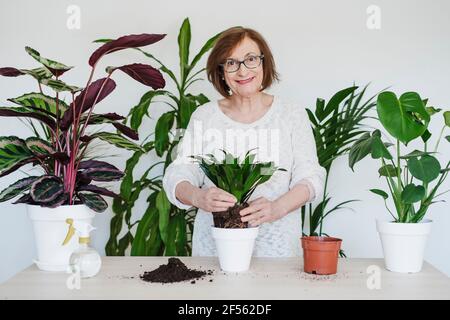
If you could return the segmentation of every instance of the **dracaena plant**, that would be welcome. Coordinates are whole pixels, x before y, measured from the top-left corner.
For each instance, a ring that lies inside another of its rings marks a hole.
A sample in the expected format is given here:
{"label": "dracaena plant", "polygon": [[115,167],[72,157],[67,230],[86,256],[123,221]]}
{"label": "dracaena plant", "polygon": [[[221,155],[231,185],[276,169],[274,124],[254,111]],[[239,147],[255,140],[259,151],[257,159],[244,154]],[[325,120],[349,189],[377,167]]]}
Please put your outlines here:
{"label": "dracaena plant", "polygon": [[[162,177],[167,168],[173,160],[172,156],[193,113],[197,107],[209,101],[205,95],[191,93],[193,83],[202,80],[201,75],[205,68],[198,66],[201,59],[213,46],[220,33],[207,40],[196,54],[192,58],[190,21],[186,18],[182,23],[178,36],[179,72],[173,71],[152,53],[139,48],[135,49],[160,66],[159,70],[166,75],[175,87],[175,91],[157,90],[146,92],[139,101],[130,111],[123,123],[128,125],[135,130],[148,128],[142,125],[144,118],[150,117],[151,107],[157,99],[167,105],[170,109],[157,118],[155,128],[144,137],[144,150],[138,150],[129,158],[126,164],[125,174],[120,187],[120,198],[114,199],[112,208],[114,212],[110,227],[110,237],[105,248],[106,255],[124,255],[127,248],[131,247],[130,254],[136,256],[161,255],[176,256],[185,256],[190,254],[193,223],[197,209],[182,210],[170,203],[162,186]],[[135,203],[145,195],[147,207],[142,215],[134,207]],[[149,154],[154,155],[160,159],[148,166],[145,161],[141,161],[142,157]],[[143,162],[147,167],[142,175],[136,176],[135,168]],[[152,170],[161,166],[163,174],[151,176]],[[99,42],[108,42],[110,39],[100,39]]]}
{"label": "dracaena plant", "polygon": [[[316,144],[319,163],[326,171],[326,177],[324,187],[323,197],[315,207],[311,203],[301,208],[302,216],[302,228],[304,236],[328,236],[323,230],[323,224],[326,217],[342,208],[346,204],[353,202],[358,200],[346,200],[329,209],[327,207],[331,199],[328,193],[328,180],[333,162],[338,158],[348,154],[351,146],[358,138],[367,132],[364,126],[364,120],[371,117],[367,114],[372,110],[375,105],[374,96],[364,99],[368,85],[358,91],[358,86],[352,86],[339,91],[332,96],[328,102],[320,98],[316,99],[316,107],[314,112],[306,108],[310,120]],[[305,225],[306,217],[308,217],[309,227],[307,231]]]}
{"label": "dracaena plant", "polygon": [[[4,176],[27,164],[42,168],[42,175],[30,176],[19,180],[0,192],[0,201],[6,201],[21,196],[13,203],[24,203],[52,208],[62,205],[71,205],[83,203],[97,212],[103,212],[108,206],[102,196],[118,197],[114,192],[93,183],[114,181],[120,179],[124,173],[116,167],[106,162],[87,157],[93,139],[99,139],[118,147],[134,151],[143,150],[141,146],[128,139],[138,140],[137,131],[119,122],[125,118],[115,113],[93,113],[94,106],[108,96],[117,86],[111,77],[116,70],[120,70],[144,85],[157,89],[164,87],[165,82],[160,71],[149,65],[135,63],[117,67],[106,67],[106,76],[94,81],[94,72],[99,61],[104,55],[120,50],[149,45],[161,40],[166,35],[158,34],[125,35],[100,47],[89,57],[90,73],[84,89],[61,82],[61,77],[73,67],[42,57],[39,52],[27,46],[25,51],[43,66],[34,69],[0,68],[0,75],[10,77],[29,75],[37,80],[39,92],[28,93],[8,100],[18,106],[0,107],[0,116],[22,118],[26,119],[36,135],[23,139],[16,136],[0,136],[0,176]],[[110,124],[116,128],[118,133],[99,131],[93,133],[88,129],[99,124]],[[53,94],[45,94],[43,88],[53,91]],[[68,98],[71,103],[66,103],[64,98]]]}
{"label": "dracaena plant", "polygon": [[[423,219],[430,205],[434,203],[434,199],[443,194],[437,194],[438,190],[448,175],[450,161],[443,167],[435,156],[437,152],[439,143],[444,133],[445,128],[450,126],[450,111],[443,112],[444,122],[434,148],[429,150],[428,145],[431,135],[429,124],[432,116],[443,110],[427,106],[428,99],[423,100],[417,92],[407,92],[398,97],[392,92],[383,92],[377,96],[377,111],[379,120],[383,127],[394,139],[396,143],[383,142],[380,130],[375,130],[371,133],[364,134],[352,147],[349,157],[349,165],[352,169],[356,163],[370,154],[373,159],[379,159],[381,166],[378,171],[380,176],[385,178],[395,209],[395,213],[389,209],[386,200],[390,197],[386,191],[379,189],[371,189],[370,191],[382,197],[386,207],[395,222],[404,223],[418,223]],[[414,150],[408,154],[406,148],[411,141],[422,145],[422,150]],[[388,150],[395,144],[395,155]],[[446,136],[446,140],[450,142],[450,136]]]}
{"label": "dracaena plant", "polygon": [[205,156],[195,155],[189,156],[197,161],[201,169],[215,186],[235,196],[237,200],[235,205],[227,210],[222,212],[213,212],[214,222],[215,226],[221,228],[247,228],[249,223],[241,221],[240,210],[249,206],[248,201],[256,187],[268,181],[277,170],[284,171],[287,169],[275,167],[274,162],[254,162],[256,154],[250,154],[251,150],[246,153],[242,161],[237,157],[221,149],[224,154],[223,160],[218,160],[212,153]]}

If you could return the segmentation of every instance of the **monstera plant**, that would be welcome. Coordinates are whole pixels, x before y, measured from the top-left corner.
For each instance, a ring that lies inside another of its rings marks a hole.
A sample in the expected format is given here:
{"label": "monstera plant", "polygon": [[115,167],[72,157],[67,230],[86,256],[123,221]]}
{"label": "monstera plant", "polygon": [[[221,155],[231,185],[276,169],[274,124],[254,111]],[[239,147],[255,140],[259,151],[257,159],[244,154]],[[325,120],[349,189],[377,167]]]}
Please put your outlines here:
{"label": "monstera plant", "polygon": [[[99,47],[89,58],[90,72],[86,85],[82,88],[66,84],[60,78],[73,67],[42,57],[39,52],[29,47],[25,48],[26,52],[42,66],[34,69],[0,68],[0,75],[10,77],[25,75],[32,76],[37,81],[39,90],[9,99],[15,106],[0,107],[0,116],[25,119],[33,130],[34,136],[26,138],[20,138],[16,136],[0,136],[0,176],[5,176],[28,164],[42,168],[42,174],[19,179],[0,193],[0,202],[19,197],[14,203],[23,203],[53,208],[63,205],[71,205],[83,203],[98,213],[107,209],[107,204],[102,196],[117,197],[118,195],[106,188],[94,184],[93,182],[106,182],[120,179],[124,173],[114,166],[106,162],[92,159],[87,154],[93,140],[100,139],[117,147],[135,151],[143,151],[143,147],[128,139],[138,140],[137,131],[119,122],[126,118],[114,113],[93,113],[94,107],[108,96],[116,88],[116,83],[111,77],[114,72],[121,71],[127,74],[137,81],[154,89],[159,89],[165,87],[165,82],[160,71],[147,64],[135,63],[106,69],[106,76],[94,81],[93,76],[100,59],[105,55],[120,50],[145,46],[160,41],[166,35],[160,34],[141,34],[124,36]],[[88,129],[99,124],[111,124],[119,133],[97,131],[93,133]],[[49,89],[53,94],[44,93],[44,88]]]}
{"label": "monstera plant", "polygon": [[[177,255],[182,256],[190,254],[191,248],[190,243],[196,209],[184,210],[178,208],[170,203],[162,186],[162,177],[168,165],[173,161],[172,156],[178,144],[194,110],[199,106],[209,101],[205,94],[190,94],[191,85],[203,79],[199,76],[206,68],[197,68],[201,58],[211,49],[220,34],[215,35],[205,43],[192,59],[190,55],[191,33],[189,18],[183,21],[178,36],[179,73],[177,78],[176,72],[170,69],[152,53],[136,48],[139,52],[158,64],[161,72],[168,76],[175,86],[175,92],[164,90],[147,91],[132,109],[123,123],[128,124],[133,130],[146,129],[142,124],[143,119],[149,115],[153,102],[159,98],[170,108],[157,119],[155,129],[146,133],[143,144],[143,150],[136,150],[126,163],[125,175],[120,187],[120,198],[115,198],[112,206],[114,213],[110,228],[110,236],[105,249],[107,255],[124,255],[127,248],[131,247],[131,255],[143,256],[148,255]],[[141,161],[142,157],[150,153],[161,159],[146,168],[141,176],[135,177],[135,169],[138,165],[147,162]],[[142,216],[136,214],[135,203],[146,196],[146,208]],[[158,167],[162,168],[163,174],[149,177],[154,169]],[[101,39],[100,42],[108,42],[110,39]]]}
{"label": "monstera plant", "polygon": [[[437,157],[437,149],[446,127],[450,127],[450,111],[443,112],[444,118],[442,128],[433,149],[429,149],[428,145],[432,136],[428,126],[432,116],[442,110],[427,105],[428,99],[422,99],[417,92],[407,92],[398,97],[392,92],[382,92],[377,99],[377,111],[379,120],[384,128],[394,139],[394,143],[383,141],[381,131],[377,130],[363,135],[352,147],[349,157],[349,164],[352,169],[356,163],[370,154],[372,158],[381,162],[381,166],[378,170],[379,176],[385,178],[395,209],[391,210],[387,204],[390,195],[385,191],[380,189],[370,189],[373,193],[382,197],[387,210],[391,215],[392,221],[377,220],[377,229],[380,235],[385,258],[386,268],[391,271],[404,273],[419,272],[422,268],[424,252],[427,236],[430,232],[432,221],[424,218],[429,208],[441,194],[436,193],[447,177],[450,169],[450,160],[442,167]],[[412,142],[418,144],[422,143],[422,150],[415,149],[408,153],[405,148]],[[389,150],[392,145],[396,146],[395,154]],[[446,136],[448,142],[450,137]]]}
{"label": "monstera plant", "polygon": [[[435,156],[440,141],[446,127],[450,126],[450,111],[443,112],[444,119],[442,128],[434,149],[429,149],[428,144],[431,134],[428,127],[432,115],[439,113],[442,110],[432,107],[426,107],[427,100],[423,100],[417,92],[407,92],[398,97],[392,92],[385,92],[378,95],[377,106],[378,117],[381,123],[386,130],[395,140],[396,151],[394,156],[389,149],[393,144],[389,142],[383,142],[380,130],[375,130],[371,133],[365,133],[352,147],[349,158],[349,164],[352,169],[356,163],[370,154],[373,159],[377,159],[382,163],[378,171],[379,175],[385,179],[395,208],[395,214],[386,206],[394,221],[402,223],[417,223],[423,219],[429,207],[437,196],[438,189],[444,181],[448,174],[450,161],[443,167]],[[407,147],[409,143],[418,138],[423,142],[423,150],[414,150],[408,153],[402,150],[401,144]],[[379,189],[371,189],[372,192],[382,197],[385,203],[389,196],[387,192]],[[430,185],[435,182],[433,187]]]}

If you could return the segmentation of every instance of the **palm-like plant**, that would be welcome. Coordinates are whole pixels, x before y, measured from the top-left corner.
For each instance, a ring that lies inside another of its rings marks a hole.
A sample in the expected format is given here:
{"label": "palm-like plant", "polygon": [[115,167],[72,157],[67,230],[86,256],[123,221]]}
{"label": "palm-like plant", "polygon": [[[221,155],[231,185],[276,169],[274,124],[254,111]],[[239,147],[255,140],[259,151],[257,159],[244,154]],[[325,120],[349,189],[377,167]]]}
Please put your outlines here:
{"label": "palm-like plant", "polygon": [[[329,236],[323,232],[323,223],[325,218],[330,214],[342,208],[346,204],[358,200],[348,200],[340,203],[329,210],[326,208],[331,199],[327,192],[328,179],[333,161],[337,158],[348,153],[353,142],[366,132],[363,128],[362,121],[368,118],[373,118],[366,114],[377,104],[374,101],[375,95],[364,101],[363,100],[368,84],[361,91],[357,92],[358,86],[353,86],[342,90],[333,95],[327,104],[321,97],[317,99],[315,113],[307,108],[308,115],[311,122],[317,148],[317,153],[320,165],[326,169],[326,177],[323,198],[321,202],[313,209],[312,204],[308,204],[309,228],[309,236]],[[302,225],[303,235],[308,235],[305,233],[306,205],[302,209]]]}
{"label": "palm-like plant", "polygon": [[[193,83],[202,80],[200,76],[205,68],[196,69],[200,60],[213,46],[220,33],[207,40],[191,61],[190,56],[191,31],[189,19],[183,21],[178,37],[179,56],[180,66],[179,77],[152,53],[136,48],[140,52],[155,62],[159,64],[159,70],[171,80],[176,85],[176,92],[161,90],[150,91],[144,94],[137,105],[133,107],[124,122],[134,130],[140,129],[144,117],[149,117],[149,110],[156,97],[161,97],[170,108],[158,118],[154,131],[146,135],[142,143],[142,150],[137,151],[127,160],[125,174],[120,189],[120,197],[114,200],[112,208],[114,212],[110,227],[110,236],[105,249],[107,255],[124,255],[127,248],[131,245],[131,255],[142,256],[162,255],[175,256],[185,256],[190,254],[191,247],[190,243],[193,230],[193,223],[197,208],[182,210],[170,203],[162,186],[162,177],[166,169],[173,160],[172,153],[183,136],[173,133],[183,132],[186,128],[192,114],[197,107],[210,101],[204,94],[193,94],[189,92]],[[133,172],[143,156],[154,150],[161,160],[149,166],[140,177],[133,176]],[[146,191],[151,191],[146,200],[148,204],[142,218],[133,220],[134,205]],[[154,168],[163,165],[163,174],[150,178],[149,176]],[[97,42],[108,42],[110,39],[102,39]],[[124,226],[126,231],[121,237],[122,230]]]}
{"label": "palm-like plant", "polygon": [[277,170],[282,171],[286,171],[286,169],[274,167],[274,162],[254,162],[256,154],[250,154],[251,150],[246,153],[242,162],[231,154],[221,149],[225,156],[222,161],[218,160],[212,153],[205,156],[190,156],[198,161],[200,167],[205,174],[213,183],[217,187],[235,196],[237,201],[235,205],[227,210],[219,212],[213,212],[214,222],[215,226],[219,228],[248,228],[247,222],[242,222],[239,214],[240,210],[249,207],[248,200],[258,186],[268,181]]}

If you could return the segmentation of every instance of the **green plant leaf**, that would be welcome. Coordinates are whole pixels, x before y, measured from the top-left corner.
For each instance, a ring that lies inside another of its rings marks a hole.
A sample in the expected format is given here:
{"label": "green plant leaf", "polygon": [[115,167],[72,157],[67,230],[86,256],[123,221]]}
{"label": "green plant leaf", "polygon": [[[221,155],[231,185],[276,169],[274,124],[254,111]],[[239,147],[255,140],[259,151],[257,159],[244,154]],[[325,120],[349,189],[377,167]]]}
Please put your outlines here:
{"label": "green plant leaf", "polygon": [[412,176],[421,181],[428,183],[436,179],[439,175],[441,168],[439,161],[434,157],[430,155],[425,155],[419,158],[410,158],[407,163],[408,169]]}
{"label": "green plant leaf", "polygon": [[155,129],[155,149],[158,156],[161,157],[168,148],[169,144],[169,132],[173,125],[174,119],[174,112],[167,112],[161,115],[156,124]]}
{"label": "green plant leaf", "polygon": [[49,203],[54,200],[64,192],[64,185],[62,180],[58,177],[51,175],[44,175],[35,181],[31,186],[30,194],[32,199],[37,202],[42,203]]}
{"label": "green plant leaf", "polygon": [[412,204],[421,200],[422,200],[425,195],[425,188],[422,186],[417,186],[412,183],[407,185],[406,185],[401,194],[401,198],[404,203],[408,204]]}
{"label": "green plant leaf", "polygon": [[[57,102],[56,98],[51,97],[40,93],[28,93],[16,98],[8,99],[10,101],[17,104],[27,108],[28,107],[32,111],[38,110],[42,110],[56,116],[56,108]],[[62,100],[58,100],[58,107],[60,111],[60,114],[64,113],[68,109],[68,105]]]}
{"label": "green plant leaf", "polygon": [[104,212],[107,208],[108,206],[105,200],[100,195],[93,193],[91,193],[79,192],[78,195],[81,201],[87,206],[94,211],[99,213]]}
{"label": "green plant leaf", "polygon": [[[390,164],[389,164],[382,166],[378,171],[379,175],[381,176],[392,177],[396,177],[397,175],[397,168],[394,166]],[[400,172],[401,174],[401,170],[400,168]]]}
{"label": "green plant leaf", "polygon": [[189,97],[185,96],[181,96],[180,101],[180,106],[179,111],[181,122],[179,126],[184,129],[188,127],[187,126],[190,120],[192,114],[195,110],[197,107],[195,100],[194,100]]}
{"label": "green plant leaf", "polygon": [[449,127],[450,127],[450,111],[445,111],[443,115],[444,117],[444,121],[446,126]]}
{"label": "green plant leaf", "polygon": [[64,82],[60,80],[50,79],[42,79],[41,83],[49,87],[55,91],[58,92],[69,92],[74,93],[82,90],[82,88],[75,86],[69,85]]}
{"label": "green plant leaf", "polygon": [[382,199],[386,199],[385,200],[389,198],[388,194],[384,191],[379,189],[370,189],[370,191],[382,197],[384,198]]}
{"label": "green plant leaf", "polygon": [[39,178],[38,176],[28,176],[30,177],[23,178],[17,181],[6,188],[0,192],[0,202],[3,202],[9,200],[30,189],[31,188],[31,184]]}
{"label": "green plant leaf", "polygon": [[118,134],[107,132],[99,132],[89,136],[89,139],[99,138],[101,140],[111,144],[119,148],[120,148],[132,151],[142,151],[142,148],[137,144],[133,142]]}
{"label": "green plant leaf", "polygon": [[36,155],[48,155],[54,153],[55,151],[52,146],[49,142],[39,138],[35,137],[30,137],[25,140],[26,144],[29,150],[30,150]]}
{"label": "green plant leaf", "polygon": [[159,96],[169,96],[173,95],[169,92],[164,90],[159,90],[155,91],[154,90],[147,92],[141,97],[140,101],[130,112],[131,117],[130,122],[131,129],[138,130],[142,122],[142,120],[145,115],[149,116],[148,111],[150,105],[154,97]]}
{"label": "green plant leaf", "polygon": [[219,33],[217,34],[208,40],[206,42],[194,58],[191,63],[189,67],[189,71],[190,71],[195,67],[198,62],[206,52],[208,52],[215,44],[218,38],[222,33]]}
{"label": "green plant leaf", "polygon": [[26,145],[25,141],[15,136],[4,136],[0,138],[0,176],[6,175],[26,163],[28,163],[28,160],[34,158],[32,153]]}
{"label": "green plant leaf", "polygon": [[[430,116],[431,116],[442,111],[442,109],[433,107],[426,107],[426,110]],[[426,103],[425,104],[426,106]]]}
{"label": "green plant leaf", "polygon": [[39,52],[30,47],[26,46],[28,47],[25,47],[26,52],[31,56],[37,61],[43,65],[55,76],[60,76],[67,71],[73,68],[74,67],[67,66],[61,63],[42,57]]}
{"label": "green plant leaf", "polygon": [[373,159],[377,159],[382,158],[390,160],[392,159],[392,156],[381,139],[378,135],[374,135],[372,136],[371,151],[371,155]]}
{"label": "green plant leaf", "polygon": [[191,38],[191,30],[189,20],[187,17],[183,22],[179,32],[178,39],[179,52],[180,64],[180,72],[181,82],[184,83],[186,79],[187,73],[187,69],[189,66],[189,50]]}
{"label": "green plant leaf", "polygon": [[423,102],[419,95],[415,92],[407,92],[401,95],[399,100],[393,92],[383,92],[378,95],[377,106],[378,117],[384,128],[395,138],[406,144],[412,140],[422,135],[427,128],[430,118],[430,117],[426,110]]}
{"label": "green plant leaf", "polygon": [[44,79],[48,79],[52,77],[53,75],[48,69],[44,67],[39,67],[41,68],[30,69],[32,70],[21,69],[20,71],[31,76],[36,79],[39,83]]}
{"label": "green plant leaf", "polygon": [[369,132],[368,132],[364,134],[353,144],[353,145],[350,150],[349,155],[349,165],[352,170],[353,170],[355,164],[359,161],[366,157],[367,155],[371,153],[371,149],[372,145],[371,137]]}
{"label": "green plant leaf", "polygon": [[165,244],[167,244],[168,238],[168,229],[170,214],[170,207],[171,205],[168,199],[164,190],[165,189],[161,189],[158,194],[156,198],[156,208],[158,209],[159,217],[159,229],[161,236],[162,239]]}

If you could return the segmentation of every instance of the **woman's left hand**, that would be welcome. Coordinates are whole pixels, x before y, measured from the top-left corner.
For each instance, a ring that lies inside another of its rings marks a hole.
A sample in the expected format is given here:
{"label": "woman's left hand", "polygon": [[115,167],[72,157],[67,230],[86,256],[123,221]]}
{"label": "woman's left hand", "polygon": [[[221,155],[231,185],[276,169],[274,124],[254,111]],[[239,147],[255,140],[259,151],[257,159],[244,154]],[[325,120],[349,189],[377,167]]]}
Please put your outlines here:
{"label": "woman's left hand", "polygon": [[266,222],[272,222],[281,218],[284,216],[283,212],[279,206],[278,201],[270,201],[264,197],[261,197],[249,202],[249,207],[248,207],[240,211],[242,221],[247,222],[252,226],[258,226]]}

